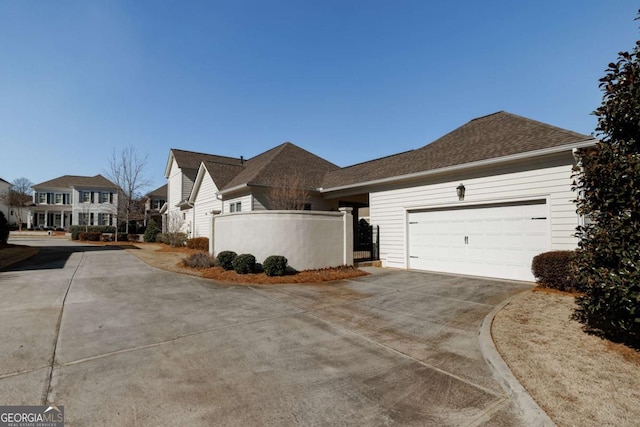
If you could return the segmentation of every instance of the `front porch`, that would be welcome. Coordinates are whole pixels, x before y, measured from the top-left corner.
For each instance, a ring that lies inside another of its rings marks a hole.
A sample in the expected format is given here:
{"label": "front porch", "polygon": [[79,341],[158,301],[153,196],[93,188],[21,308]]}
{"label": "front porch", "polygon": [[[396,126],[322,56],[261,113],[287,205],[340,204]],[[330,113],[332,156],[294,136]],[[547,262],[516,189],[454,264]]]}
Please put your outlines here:
{"label": "front porch", "polygon": [[68,230],[69,226],[72,225],[72,210],[59,209],[39,209],[31,212],[28,218],[27,225],[28,229],[44,230],[48,230],[52,229],[57,230]]}

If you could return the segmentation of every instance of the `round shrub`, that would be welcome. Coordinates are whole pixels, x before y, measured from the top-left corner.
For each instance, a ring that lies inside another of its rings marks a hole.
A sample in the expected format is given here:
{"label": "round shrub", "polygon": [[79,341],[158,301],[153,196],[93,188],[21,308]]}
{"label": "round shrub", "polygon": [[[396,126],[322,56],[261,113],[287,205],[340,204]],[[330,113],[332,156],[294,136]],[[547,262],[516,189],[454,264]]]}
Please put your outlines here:
{"label": "round shrub", "polygon": [[575,279],[573,267],[575,251],[550,251],[538,255],[533,258],[532,265],[532,272],[539,286],[565,291],[575,290]]}
{"label": "round shrub", "polygon": [[234,259],[232,263],[234,271],[239,274],[245,274],[252,273],[255,269],[255,265],[256,261],[254,256],[250,254],[241,254]]}
{"label": "round shrub", "polygon": [[266,258],[263,263],[263,267],[264,271],[267,276],[283,276],[286,271],[288,260],[283,256],[273,255]]}
{"label": "round shrub", "polygon": [[226,270],[230,270],[234,269],[233,262],[238,256],[235,252],[231,251],[223,251],[218,254],[216,259],[219,266]]}

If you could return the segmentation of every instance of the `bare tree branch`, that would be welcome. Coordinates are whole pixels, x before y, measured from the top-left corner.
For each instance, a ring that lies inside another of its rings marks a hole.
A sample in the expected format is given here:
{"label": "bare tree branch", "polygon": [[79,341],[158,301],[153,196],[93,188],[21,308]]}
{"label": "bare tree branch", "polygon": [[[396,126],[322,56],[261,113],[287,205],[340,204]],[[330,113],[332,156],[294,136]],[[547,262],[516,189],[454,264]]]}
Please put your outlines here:
{"label": "bare tree branch", "polygon": [[144,205],[140,203],[142,196],[142,190],[150,185],[151,181],[144,177],[144,171],[149,156],[139,157],[135,149],[131,145],[120,152],[113,151],[109,164],[109,169],[106,173],[107,177],[118,187],[118,196],[116,218],[116,230],[119,222],[125,222],[125,230],[128,235],[129,231],[129,222],[144,217]]}
{"label": "bare tree branch", "polygon": [[309,191],[302,186],[303,178],[297,173],[280,176],[270,188],[267,196],[270,209],[275,210],[303,210],[309,197]]}

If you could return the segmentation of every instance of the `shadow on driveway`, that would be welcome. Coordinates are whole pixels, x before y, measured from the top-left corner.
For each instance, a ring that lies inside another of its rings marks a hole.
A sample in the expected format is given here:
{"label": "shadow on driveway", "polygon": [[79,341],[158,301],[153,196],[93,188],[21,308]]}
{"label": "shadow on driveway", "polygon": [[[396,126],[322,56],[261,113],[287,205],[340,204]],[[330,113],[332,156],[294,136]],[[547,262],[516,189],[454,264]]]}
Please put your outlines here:
{"label": "shadow on driveway", "polygon": [[84,252],[109,251],[115,251],[127,249],[120,246],[101,246],[79,245],[62,245],[58,246],[38,246],[40,252],[32,257],[1,270],[9,272],[14,271],[46,270],[49,269],[62,269],[70,257],[73,253]]}

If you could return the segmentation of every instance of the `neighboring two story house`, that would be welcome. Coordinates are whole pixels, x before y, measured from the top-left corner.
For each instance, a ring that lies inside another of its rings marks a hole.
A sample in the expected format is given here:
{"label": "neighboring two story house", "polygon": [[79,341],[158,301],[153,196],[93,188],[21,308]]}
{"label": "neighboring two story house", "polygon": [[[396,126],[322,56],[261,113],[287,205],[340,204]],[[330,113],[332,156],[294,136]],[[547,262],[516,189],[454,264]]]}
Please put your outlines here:
{"label": "neighboring two story house", "polygon": [[62,229],[67,230],[70,225],[116,225],[118,189],[116,185],[101,175],[97,175],[92,177],[82,176],[65,175],[54,179],[34,185],[33,202],[28,220],[28,227],[39,229]]}

